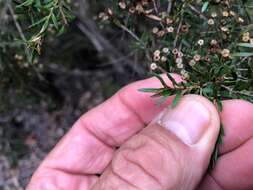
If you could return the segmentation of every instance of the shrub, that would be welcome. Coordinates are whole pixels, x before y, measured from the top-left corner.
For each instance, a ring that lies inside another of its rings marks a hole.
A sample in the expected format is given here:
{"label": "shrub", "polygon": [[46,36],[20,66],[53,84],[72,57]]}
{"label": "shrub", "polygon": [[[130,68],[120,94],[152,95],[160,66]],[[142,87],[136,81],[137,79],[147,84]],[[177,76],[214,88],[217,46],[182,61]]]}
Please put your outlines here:
{"label": "shrub", "polygon": [[[142,52],[147,62],[149,63],[151,72],[161,81],[163,87],[158,89],[151,88],[139,89],[144,92],[153,93],[152,97],[161,97],[162,102],[169,96],[176,94],[172,105],[176,105],[182,96],[186,94],[198,94],[206,97],[216,104],[221,112],[222,108],[222,100],[231,99],[244,99],[253,102],[253,2],[249,0],[244,1],[238,0],[179,0],[175,1],[171,0],[141,0],[137,1],[127,0],[114,0],[112,4],[98,15],[102,24],[111,23],[119,27],[131,36],[135,41],[132,47]],[[158,74],[167,72],[167,76],[173,83],[173,87],[169,87]],[[184,81],[177,83],[169,73],[176,73],[181,75]],[[222,142],[223,128],[221,127],[220,135],[217,142],[217,145]],[[218,148],[216,147],[213,156],[213,164],[217,158],[217,154]]]}
{"label": "shrub", "polygon": [[38,62],[38,56],[41,54],[43,42],[54,38],[64,32],[70,21],[74,18],[71,12],[69,2],[62,0],[49,0],[45,1],[35,0],[28,0],[22,1],[18,0],[14,1],[8,0],[2,0],[0,3],[0,110],[3,111],[6,107],[9,100],[8,95],[11,94],[13,98],[31,93],[31,91],[36,91],[36,88],[31,88],[30,84],[40,77],[39,76],[43,69],[43,65]]}

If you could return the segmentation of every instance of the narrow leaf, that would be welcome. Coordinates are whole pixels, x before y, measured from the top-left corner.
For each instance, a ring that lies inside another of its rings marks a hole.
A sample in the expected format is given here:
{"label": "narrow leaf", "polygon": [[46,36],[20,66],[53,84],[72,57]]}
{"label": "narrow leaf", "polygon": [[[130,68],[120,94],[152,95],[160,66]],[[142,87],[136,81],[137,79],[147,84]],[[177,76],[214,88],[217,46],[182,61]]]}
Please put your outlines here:
{"label": "narrow leaf", "polygon": [[175,80],[171,75],[170,73],[167,73],[167,76],[172,83],[174,87],[178,86],[178,84]]}
{"label": "narrow leaf", "polygon": [[163,88],[141,88],[143,89],[138,89],[138,91],[148,93],[155,93],[159,92],[163,90]]}
{"label": "narrow leaf", "polygon": [[201,11],[202,13],[206,11],[208,9],[209,3],[207,0],[203,5]]}
{"label": "narrow leaf", "polygon": [[158,74],[154,73],[154,75],[161,83],[165,88],[169,88],[169,87],[165,82],[162,77]]}
{"label": "narrow leaf", "polygon": [[176,95],[172,102],[172,106],[173,108],[177,106],[180,101],[182,97],[182,92],[180,91],[179,90],[176,94]]}
{"label": "narrow leaf", "polygon": [[238,43],[237,46],[251,48],[253,48],[253,44],[249,43]]}
{"label": "narrow leaf", "polygon": [[223,105],[221,100],[217,100],[217,105],[219,113],[220,111],[221,113],[223,109]]}
{"label": "narrow leaf", "polygon": [[249,57],[253,56],[253,52],[238,52],[240,53],[235,53],[231,55],[234,57]]}

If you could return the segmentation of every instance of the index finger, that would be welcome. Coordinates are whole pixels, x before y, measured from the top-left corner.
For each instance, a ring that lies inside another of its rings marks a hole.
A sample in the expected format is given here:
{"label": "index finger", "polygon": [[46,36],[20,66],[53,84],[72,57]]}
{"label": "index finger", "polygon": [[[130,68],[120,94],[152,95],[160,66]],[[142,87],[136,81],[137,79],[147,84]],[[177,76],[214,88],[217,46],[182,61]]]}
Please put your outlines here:
{"label": "index finger", "polygon": [[[165,104],[161,106],[157,106],[154,100],[151,99],[149,94],[138,92],[138,89],[150,87],[155,88],[161,87],[160,83],[156,78],[151,78],[128,85],[102,104],[85,114],[76,122],[72,128],[58,144],[49,155],[42,165],[41,167],[54,168],[52,169],[85,175],[101,173],[110,162],[115,148],[120,145],[143,128],[145,124],[149,122],[164,108]],[[181,78],[177,75],[173,75],[178,82]],[[167,80],[168,85],[172,86],[171,82]],[[171,101],[170,97],[167,104]]]}

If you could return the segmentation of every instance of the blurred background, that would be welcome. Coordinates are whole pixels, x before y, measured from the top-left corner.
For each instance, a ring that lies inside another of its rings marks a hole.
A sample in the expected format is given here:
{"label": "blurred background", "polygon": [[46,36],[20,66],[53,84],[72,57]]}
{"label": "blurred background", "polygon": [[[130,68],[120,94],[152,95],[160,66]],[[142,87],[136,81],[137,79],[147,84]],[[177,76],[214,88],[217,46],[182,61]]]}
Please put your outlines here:
{"label": "blurred background", "polygon": [[6,41],[12,34],[18,32],[16,27],[15,19],[11,18],[12,14],[11,9],[8,9],[8,4],[12,1],[4,0],[0,0],[0,190],[22,190],[28,182],[30,177],[41,161],[81,114],[97,105],[112,95],[121,87],[133,81],[146,77],[147,73],[147,65],[138,60],[141,56],[138,51],[128,49],[132,42],[129,36],[116,27],[98,25],[96,18],[98,14],[106,5],[107,1],[78,0],[73,2],[75,19],[69,25],[66,32],[59,36],[48,37],[43,43],[41,55],[36,60],[36,64],[39,64],[39,69],[32,71],[25,68],[16,68],[17,61],[21,60],[24,49],[15,48],[10,38],[8,44]]}

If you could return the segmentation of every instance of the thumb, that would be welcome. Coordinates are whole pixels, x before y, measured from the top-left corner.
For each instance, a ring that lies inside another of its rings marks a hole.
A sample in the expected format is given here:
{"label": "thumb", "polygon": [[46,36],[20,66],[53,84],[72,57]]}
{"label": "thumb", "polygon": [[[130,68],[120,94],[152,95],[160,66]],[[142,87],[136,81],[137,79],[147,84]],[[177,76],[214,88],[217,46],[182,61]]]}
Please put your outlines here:
{"label": "thumb", "polygon": [[93,187],[93,190],[109,190],[113,189],[128,190],[192,190],[198,185],[208,166],[211,155],[214,148],[215,142],[218,135],[220,122],[218,114],[213,104],[206,99],[202,97],[194,95],[189,95],[184,97],[176,108],[172,109],[168,109],[161,113],[159,117],[147,127],[124,144],[116,153],[110,165],[96,183]]}

